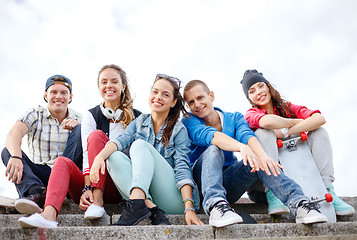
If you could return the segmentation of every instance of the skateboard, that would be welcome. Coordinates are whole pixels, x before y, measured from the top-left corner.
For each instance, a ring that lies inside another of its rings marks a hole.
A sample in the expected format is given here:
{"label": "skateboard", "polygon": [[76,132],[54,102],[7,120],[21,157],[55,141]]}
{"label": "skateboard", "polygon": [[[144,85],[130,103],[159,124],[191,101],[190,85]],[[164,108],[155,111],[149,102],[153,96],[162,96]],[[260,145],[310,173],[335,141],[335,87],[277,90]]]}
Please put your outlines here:
{"label": "skateboard", "polygon": [[300,135],[296,134],[286,138],[277,140],[278,151],[280,164],[284,167],[283,172],[298,184],[300,185],[305,195],[309,197],[313,201],[317,203],[322,214],[326,216],[329,222],[336,222],[336,215],[332,203],[332,197],[330,193],[328,193],[319,171],[316,165],[310,150],[307,144],[307,133],[301,133]]}
{"label": "skateboard", "polygon": [[15,209],[15,200],[17,199],[5,197],[4,196],[0,196],[0,213],[11,213],[18,212]]}

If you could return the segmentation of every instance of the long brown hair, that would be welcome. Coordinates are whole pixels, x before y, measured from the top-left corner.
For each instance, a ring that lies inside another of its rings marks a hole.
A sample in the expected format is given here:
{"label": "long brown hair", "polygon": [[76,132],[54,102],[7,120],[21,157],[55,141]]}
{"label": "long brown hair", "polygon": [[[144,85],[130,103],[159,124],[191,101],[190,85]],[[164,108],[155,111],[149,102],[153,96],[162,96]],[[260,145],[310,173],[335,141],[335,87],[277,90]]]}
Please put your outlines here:
{"label": "long brown hair", "polygon": [[[289,102],[283,99],[278,91],[269,83],[265,83],[269,89],[271,96],[272,103],[278,112],[279,116],[287,118],[296,118],[298,117],[294,114],[289,105]],[[252,107],[255,107],[260,108],[260,106],[255,104],[248,98],[249,102],[251,103]]]}
{"label": "long brown hair", "polygon": [[168,81],[174,89],[174,100],[176,99],[177,101],[174,107],[171,108],[165,121],[166,122],[166,126],[163,132],[162,139],[163,144],[166,148],[168,146],[169,140],[172,134],[173,129],[180,116],[180,113],[187,117],[188,113],[184,107],[184,103],[183,98],[180,92],[180,86],[178,81],[180,81],[181,80],[168,76],[160,76],[155,79],[154,83],[160,79],[164,79]]}
{"label": "long brown hair", "polygon": [[110,64],[102,67],[99,72],[97,82],[99,86],[99,79],[100,75],[104,70],[109,68],[112,69],[116,70],[119,74],[121,78],[122,82],[126,87],[125,86],[124,92],[121,93],[121,98],[120,102],[119,107],[123,112],[122,118],[121,118],[120,122],[123,125],[124,129],[130,124],[135,117],[133,113],[133,102],[129,89],[128,79],[124,70],[120,67],[114,64]]}

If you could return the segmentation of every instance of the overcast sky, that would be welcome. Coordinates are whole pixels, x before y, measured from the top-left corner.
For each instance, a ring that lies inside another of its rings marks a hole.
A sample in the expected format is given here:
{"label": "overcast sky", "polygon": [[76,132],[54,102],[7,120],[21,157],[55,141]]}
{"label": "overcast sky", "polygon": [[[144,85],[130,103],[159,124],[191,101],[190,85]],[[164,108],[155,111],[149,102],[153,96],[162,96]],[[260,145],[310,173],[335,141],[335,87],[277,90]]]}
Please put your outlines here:
{"label": "overcast sky", "polygon": [[[335,191],[342,196],[357,196],[357,161],[355,153],[357,131],[354,124],[357,114],[354,104],[357,100],[357,2],[353,0],[299,0],[212,1],[206,0],[183,0],[177,1],[159,0],[102,1],[84,0],[41,1],[37,0],[0,0],[0,79],[2,86],[0,90],[0,108],[2,112],[0,120],[0,146],[4,146],[6,135],[17,119],[27,108],[45,104],[43,97],[46,78],[55,74],[63,74],[72,80],[74,97],[70,107],[80,112],[84,111],[102,102],[96,84],[97,73],[103,65],[112,63],[122,66],[129,78],[131,91],[135,98],[134,107],[144,112],[149,112],[147,101],[151,85],[157,73],[163,73],[177,77],[186,82],[193,79],[200,79],[206,82],[216,95],[215,105],[227,111],[238,111],[245,113],[250,106],[241,89],[240,81],[246,69],[258,69],[277,88],[285,99],[297,104],[320,110],[327,119],[325,126],[329,132],[333,146],[335,173]],[[5,167],[0,163],[0,195],[17,197],[16,189],[4,177]],[[23,151],[28,151],[24,143]]]}

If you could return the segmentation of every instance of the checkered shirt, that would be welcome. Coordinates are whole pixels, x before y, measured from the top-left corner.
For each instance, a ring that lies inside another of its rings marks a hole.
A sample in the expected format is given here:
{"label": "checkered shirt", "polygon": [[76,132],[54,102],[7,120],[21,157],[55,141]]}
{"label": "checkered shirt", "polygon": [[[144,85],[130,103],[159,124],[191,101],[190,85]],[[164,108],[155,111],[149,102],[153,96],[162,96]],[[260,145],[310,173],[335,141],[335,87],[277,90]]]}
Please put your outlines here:
{"label": "checkered shirt", "polygon": [[[52,167],[54,160],[59,156],[61,156],[66,146],[67,141],[70,131],[62,128],[63,126],[63,120],[61,126],[57,119],[53,117],[47,108],[40,106],[34,108],[30,109],[18,120],[26,124],[29,130],[27,134],[28,140],[29,157],[34,163],[39,164],[47,164]],[[66,119],[74,119],[80,122],[80,114],[71,109],[68,108],[69,113]]]}

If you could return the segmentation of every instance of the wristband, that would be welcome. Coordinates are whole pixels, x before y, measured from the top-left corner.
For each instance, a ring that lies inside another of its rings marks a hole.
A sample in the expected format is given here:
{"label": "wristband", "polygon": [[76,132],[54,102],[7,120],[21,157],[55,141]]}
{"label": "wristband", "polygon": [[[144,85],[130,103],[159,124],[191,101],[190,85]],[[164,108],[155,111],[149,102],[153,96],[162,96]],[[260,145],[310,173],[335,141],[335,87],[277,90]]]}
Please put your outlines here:
{"label": "wristband", "polygon": [[11,156],[10,154],[10,158],[14,158],[22,160],[22,157],[16,156]]}
{"label": "wristband", "polygon": [[192,211],[195,212],[195,209],[193,208],[186,208],[184,212],[185,215],[188,211]]}
{"label": "wristband", "polygon": [[82,196],[86,191],[91,190],[92,190],[92,186],[91,185],[87,185],[83,188],[82,192]]}
{"label": "wristband", "polygon": [[194,202],[193,199],[189,198],[187,198],[183,200],[183,202],[184,206],[187,201],[191,201],[194,206]]}
{"label": "wristband", "polygon": [[280,130],[284,137],[285,138],[289,136],[288,133],[288,128],[284,128],[280,129]]}

